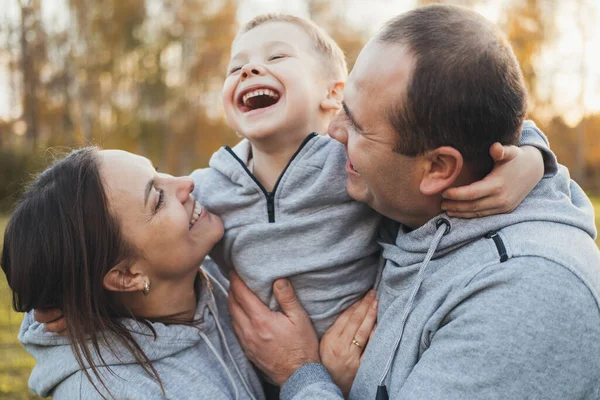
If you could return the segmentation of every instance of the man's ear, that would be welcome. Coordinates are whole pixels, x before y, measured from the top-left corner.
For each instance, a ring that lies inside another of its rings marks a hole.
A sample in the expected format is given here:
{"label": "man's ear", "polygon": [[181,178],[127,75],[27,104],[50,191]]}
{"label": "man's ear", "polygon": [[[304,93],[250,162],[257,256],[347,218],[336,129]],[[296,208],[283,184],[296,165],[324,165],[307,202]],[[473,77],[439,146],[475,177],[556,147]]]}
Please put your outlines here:
{"label": "man's ear", "polygon": [[344,85],[344,81],[332,82],[327,89],[326,95],[321,102],[320,106],[323,111],[333,111],[338,112],[342,107]]}
{"label": "man's ear", "polygon": [[131,292],[140,291],[144,288],[145,282],[149,282],[149,278],[137,268],[125,264],[125,262],[121,262],[110,270],[105,276],[103,280],[103,285],[106,290],[117,292]]}
{"label": "man's ear", "polygon": [[422,176],[420,186],[420,191],[425,195],[430,196],[438,194],[442,192],[453,185],[462,171],[464,161],[461,153],[453,147],[443,146],[428,152],[423,156],[425,164],[425,169]]}

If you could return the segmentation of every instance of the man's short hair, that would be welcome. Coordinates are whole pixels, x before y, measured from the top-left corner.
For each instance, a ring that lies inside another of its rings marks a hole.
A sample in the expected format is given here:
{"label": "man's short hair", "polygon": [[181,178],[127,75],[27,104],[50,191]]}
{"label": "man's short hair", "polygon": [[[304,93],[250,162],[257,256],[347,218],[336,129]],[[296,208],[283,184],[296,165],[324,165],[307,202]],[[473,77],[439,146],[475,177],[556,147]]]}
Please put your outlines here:
{"label": "man's short hair", "polygon": [[331,36],[313,22],[293,15],[274,13],[270,13],[257,16],[247,23],[243,25],[236,37],[236,39],[243,34],[259,26],[269,22],[284,22],[291,23],[301,28],[309,37],[313,43],[316,51],[323,57],[324,70],[330,73],[334,78],[344,80],[347,78],[348,70],[345,56],[343,51]]}
{"label": "man's short hair", "polygon": [[520,67],[506,38],[496,26],[475,12],[459,7],[443,5],[434,5],[413,10],[389,21],[378,34],[376,39],[381,43],[404,45],[413,56],[415,63],[406,92],[406,97],[391,105],[390,114],[391,123],[399,135],[396,151],[404,155],[415,156],[444,145],[452,146],[460,151],[465,160],[477,162],[478,166],[488,170],[493,166],[488,147],[496,141],[506,144],[517,144],[527,107],[527,93]]}

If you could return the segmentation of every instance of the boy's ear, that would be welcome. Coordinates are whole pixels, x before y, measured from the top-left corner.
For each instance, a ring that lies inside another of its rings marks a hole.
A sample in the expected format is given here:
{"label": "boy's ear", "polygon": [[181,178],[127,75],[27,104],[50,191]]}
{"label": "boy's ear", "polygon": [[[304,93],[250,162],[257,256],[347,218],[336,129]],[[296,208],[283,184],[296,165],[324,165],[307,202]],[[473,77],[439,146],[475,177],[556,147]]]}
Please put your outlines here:
{"label": "boy's ear", "polygon": [[116,292],[131,292],[140,291],[144,288],[145,282],[149,282],[149,278],[134,266],[129,265],[125,265],[125,262],[121,262],[111,269],[105,276],[103,280],[103,285],[105,289]]}
{"label": "boy's ear", "polygon": [[461,153],[453,147],[447,146],[443,146],[427,152],[423,156],[424,164],[424,168],[420,184],[420,190],[422,194],[429,196],[435,195],[442,192],[453,185],[461,173],[463,168],[464,161]]}
{"label": "boy's ear", "polygon": [[326,95],[321,102],[320,106],[322,110],[327,111],[339,111],[342,107],[343,98],[344,82],[338,81],[330,84],[327,90]]}

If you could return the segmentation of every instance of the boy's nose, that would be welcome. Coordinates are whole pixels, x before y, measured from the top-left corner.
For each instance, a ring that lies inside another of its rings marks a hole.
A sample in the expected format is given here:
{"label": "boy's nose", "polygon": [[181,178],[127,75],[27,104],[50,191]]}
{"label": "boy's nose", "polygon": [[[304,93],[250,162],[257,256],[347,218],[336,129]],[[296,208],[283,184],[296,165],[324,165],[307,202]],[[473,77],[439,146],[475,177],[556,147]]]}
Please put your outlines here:
{"label": "boy's nose", "polygon": [[328,133],[330,137],[344,145],[348,144],[347,143],[347,132],[339,121],[337,117],[330,122],[328,129]]}
{"label": "boy's nose", "polygon": [[243,66],[241,72],[241,79],[242,81],[250,77],[255,76],[259,76],[264,74],[264,69],[259,66],[255,64],[252,64],[248,63]]}

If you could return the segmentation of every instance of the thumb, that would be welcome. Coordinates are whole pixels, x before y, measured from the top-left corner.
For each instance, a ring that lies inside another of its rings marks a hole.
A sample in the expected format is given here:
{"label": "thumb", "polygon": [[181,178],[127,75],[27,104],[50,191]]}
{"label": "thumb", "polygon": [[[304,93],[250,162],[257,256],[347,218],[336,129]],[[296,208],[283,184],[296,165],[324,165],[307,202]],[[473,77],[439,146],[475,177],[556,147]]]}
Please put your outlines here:
{"label": "thumb", "polygon": [[279,304],[284,314],[291,318],[298,316],[305,313],[305,311],[299,302],[296,296],[293,288],[290,283],[287,279],[282,278],[275,281],[273,286],[273,290],[275,298]]}

